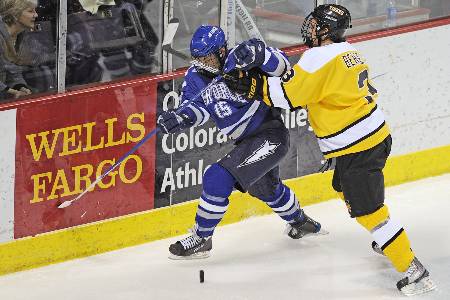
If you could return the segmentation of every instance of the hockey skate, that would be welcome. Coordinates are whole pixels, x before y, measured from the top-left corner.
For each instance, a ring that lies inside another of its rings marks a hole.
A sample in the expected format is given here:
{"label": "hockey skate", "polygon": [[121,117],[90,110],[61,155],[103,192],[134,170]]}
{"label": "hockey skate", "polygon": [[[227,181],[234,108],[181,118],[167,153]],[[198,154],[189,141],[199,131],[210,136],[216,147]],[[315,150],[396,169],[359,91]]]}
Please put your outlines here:
{"label": "hockey skate", "polygon": [[385,256],[385,255],[380,246],[374,241],[373,241],[371,246],[372,246],[373,251],[377,253],[378,254]]}
{"label": "hockey skate", "polygon": [[409,296],[420,294],[430,291],[436,288],[435,284],[433,282],[430,278],[429,273],[415,256],[408,269],[405,274],[404,278],[397,282],[397,287],[404,295]]}
{"label": "hockey skate", "polygon": [[309,217],[303,212],[304,218],[293,223],[287,223],[285,233],[293,239],[299,239],[305,236],[310,235],[324,235],[329,233],[321,228],[321,224],[315,221]]}
{"label": "hockey skate", "polygon": [[176,260],[202,259],[210,256],[210,251],[212,248],[212,237],[208,237],[204,238],[197,235],[194,229],[190,229],[191,235],[175,243],[170,245],[169,250],[170,254],[169,258]]}

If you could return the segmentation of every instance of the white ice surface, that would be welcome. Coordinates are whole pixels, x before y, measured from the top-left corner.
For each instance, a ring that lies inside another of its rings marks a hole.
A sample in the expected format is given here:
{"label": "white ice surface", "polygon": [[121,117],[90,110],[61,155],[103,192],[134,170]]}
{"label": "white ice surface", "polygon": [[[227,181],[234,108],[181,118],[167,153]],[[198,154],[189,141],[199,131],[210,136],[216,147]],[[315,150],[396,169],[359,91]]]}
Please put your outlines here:
{"label": "white ice surface", "polygon": [[[373,253],[370,247],[371,236],[353,220],[348,217],[345,206],[339,199],[320,204],[306,207],[307,214],[320,221],[330,234],[326,236],[311,237],[300,240],[292,240],[282,234],[285,224],[275,215],[252,218],[243,222],[218,228],[214,237],[212,256],[206,260],[174,261],[168,259],[168,246],[177,239],[163,240],[82,259],[0,277],[0,300],[24,299],[28,300],[77,299],[89,300],[94,299],[209,299],[407,299],[396,290],[395,283],[400,277],[384,258]],[[438,287],[436,291],[410,299],[450,299],[450,174],[388,188],[387,201],[392,215],[404,225],[416,254],[428,269]],[[199,283],[199,272],[202,268],[205,272],[205,283]]]}

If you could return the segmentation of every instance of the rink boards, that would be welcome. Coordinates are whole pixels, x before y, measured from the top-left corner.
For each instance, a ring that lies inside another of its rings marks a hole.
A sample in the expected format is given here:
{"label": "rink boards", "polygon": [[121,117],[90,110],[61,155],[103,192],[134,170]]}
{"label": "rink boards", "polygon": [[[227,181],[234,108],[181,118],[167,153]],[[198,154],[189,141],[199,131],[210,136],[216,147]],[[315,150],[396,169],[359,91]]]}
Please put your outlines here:
{"label": "rink boards", "polygon": [[[17,104],[0,106],[0,136],[2,143],[0,150],[0,244],[1,274],[93,254],[185,233],[192,224],[197,202],[188,200],[196,198],[201,187],[201,176],[207,166],[219,158],[232,146],[230,141],[218,133],[211,124],[176,136],[159,135],[146,143],[122,165],[77,203],[64,210],[56,208],[57,204],[75,197],[93,180],[154,128],[156,115],[162,110],[176,104],[178,97],[177,88],[183,77],[183,71],[172,74],[141,78],[22,102]],[[434,175],[450,172],[450,93],[447,89],[450,84],[449,64],[450,41],[441,37],[450,35],[449,19],[426,23],[356,37],[352,40],[369,62],[371,77],[380,95],[378,101],[391,128],[394,140],[392,156],[386,168],[386,183],[390,185]],[[303,206],[336,197],[330,186],[331,172],[316,173],[322,157],[307,123],[305,111],[285,112],[284,120],[293,138],[291,150],[282,166],[285,182],[295,191]],[[236,222],[253,215],[270,213],[266,206],[245,194],[233,193],[229,210],[222,223]],[[298,54],[299,49],[291,49],[290,54]]]}

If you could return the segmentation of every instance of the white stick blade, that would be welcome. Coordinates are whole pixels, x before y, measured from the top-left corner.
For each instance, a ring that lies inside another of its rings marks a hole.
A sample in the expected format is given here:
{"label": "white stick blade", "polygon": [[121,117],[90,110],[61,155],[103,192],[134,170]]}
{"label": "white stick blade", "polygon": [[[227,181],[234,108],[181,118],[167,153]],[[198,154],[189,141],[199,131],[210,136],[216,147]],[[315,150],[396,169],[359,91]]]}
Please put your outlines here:
{"label": "white stick blade", "polygon": [[179,23],[177,19],[173,19],[168,24],[164,34],[164,36],[162,44],[163,46],[166,45],[171,44],[176,33]]}
{"label": "white stick blade", "polygon": [[71,205],[72,201],[66,201],[62,203],[57,207],[60,208],[65,208]]}

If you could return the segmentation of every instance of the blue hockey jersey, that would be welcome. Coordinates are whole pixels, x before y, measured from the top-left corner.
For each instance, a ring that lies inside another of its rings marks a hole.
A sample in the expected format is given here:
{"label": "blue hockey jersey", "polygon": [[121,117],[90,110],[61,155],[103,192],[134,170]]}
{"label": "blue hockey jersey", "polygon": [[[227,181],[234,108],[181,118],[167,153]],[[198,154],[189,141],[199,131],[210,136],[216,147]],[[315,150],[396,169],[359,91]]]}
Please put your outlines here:
{"label": "blue hockey jersey", "polygon": [[[261,101],[248,101],[241,96],[231,91],[224,82],[218,82],[202,93],[202,96],[182,109],[181,113],[187,115],[192,122],[194,126],[203,125],[210,117],[215,122],[220,131],[232,139],[238,140],[254,132],[263,122],[270,109]],[[193,98],[198,92],[206,87],[212,80],[212,79],[200,74],[193,65],[187,71],[185,75],[185,79],[182,86],[181,105]],[[290,69],[290,65],[284,53],[275,48],[267,47],[266,50],[264,64],[259,68],[270,76],[281,76],[286,70]]]}

